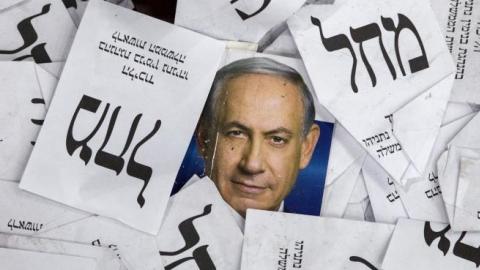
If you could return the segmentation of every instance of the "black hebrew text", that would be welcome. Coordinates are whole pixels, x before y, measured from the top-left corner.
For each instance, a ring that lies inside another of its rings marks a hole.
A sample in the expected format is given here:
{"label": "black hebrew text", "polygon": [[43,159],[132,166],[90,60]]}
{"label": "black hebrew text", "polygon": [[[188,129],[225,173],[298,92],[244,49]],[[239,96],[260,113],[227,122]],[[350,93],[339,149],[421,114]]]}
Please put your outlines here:
{"label": "black hebrew text", "polygon": [[[200,236],[197,231],[193,223],[197,219],[204,217],[210,214],[212,209],[212,204],[207,204],[204,208],[202,213],[186,219],[179,224],[178,227],[180,233],[185,242],[185,246],[175,251],[159,251],[161,256],[175,256],[183,253],[195,247],[200,241]],[[165,270],[169,270],[173,269],[182,264],[188,261],[194,261],[198,267],[199,270],[215,270],[216,267],[211,258],[207,250],[208,245],[204,245],[195,248],[192,252],[192,256],[183,258],[169,264],[165,266]]]}
{"label": "black hebrew text", "polygon": [[[260,8],[254,12],[250,14],[248,14],[236,8],[237,9],[235,9],[237,13],[241,18],[244,21],[257,15],[266,9],[269,4],[270,4],[271,0],[263,0],[263,2]],[[231,0],[230,4],[233,4],[239,1],[240,0]]]}
{"label": "black hebrew text", "polygon": [[[406,77],[406,73],[400,53],[399,39],[400,33],[404,30],[408,30],[414,34],[417,40],[421,52],[420,56],[408,60],[411,73],[415,73],[428,68],[429,65],[425,49],[421,38],[413,22],[407,16],[398,13],[398,24],[396,27],[392,18],[385,17],[381,17],[382,26],[387,31],[394,32],[395,50],[396,58],[402,75]],[[356,28],[350,27],[350,36],[355,43],[359,44],[360,56],[370,78],[373,88],[377,83],[376,75],[364,51],[363,44],[372,39],[378,38],[378,43],[386,65],[389,70],[393,80],[397,80],[397,72],[384,46],[382,36],[382,32],[378,24],[372,23]],[[313,25],[318,26],[322,43],[326,50],[331,52],[343,49],[348,49],[353,60],[351,72],[351,87],[354,93],[358,93],[358,87],[356,83],[357,57],[354,49],[347,35],[343,34],[335,35],[331,37],[325,37],[321,22],[318,18],[312,16],[311,21]]]}
{"label": "black hebrew text", "polygon": [[[66,138],[66,150],[71,157],[76,150],[80,148],[80,152],[79,157],[87,166],[93,154],[93,149],[87,144],[96,134],[102,126],[110,107],[110,103],[107,103],[96,125],[90,133],[86,137],[81,140],[76,139],[73,132],[75,124],[78,119],[80,112],[84,111],[96,114],[101,105],[102,101],[84,94],[72,117],[68,130]],[[130,147],[142,116],[142,114],[136,115],[133,121],[127,138],[124,147],[119,155],[107,152],[104,150],[112,135],[113,131],[121,106],[117,106],[113,111],[109,122],[108,127],[103,143],[97,151],[94,157],[94,163],[100,166],[113,171],[114,171],[118,176],[125,166],[125,160],[124,155]],[[127,174],[143,181],[143,186],[137,197],[137,202],[141,208],[146,203],[143,194],[148,184],[152,174],[152,168],[136,161],[135,157],[139,149],[157,133],[161,125],[161,121],[157,120],[152,130],[139,141],[134,146],[127,163],[126,170]]]}

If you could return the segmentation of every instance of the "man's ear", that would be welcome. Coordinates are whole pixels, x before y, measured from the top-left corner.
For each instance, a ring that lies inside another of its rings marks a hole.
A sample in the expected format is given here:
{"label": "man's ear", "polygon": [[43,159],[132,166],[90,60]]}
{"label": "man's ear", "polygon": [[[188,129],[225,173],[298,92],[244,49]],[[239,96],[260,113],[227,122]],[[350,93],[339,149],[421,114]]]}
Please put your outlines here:
{"label": "man's ear", "polygon": [[316,124],[314,123],[305,137],[302,143],[301,155],[300,164],[300,169],[303,169],[308,166],[320,135],[320,127]]}

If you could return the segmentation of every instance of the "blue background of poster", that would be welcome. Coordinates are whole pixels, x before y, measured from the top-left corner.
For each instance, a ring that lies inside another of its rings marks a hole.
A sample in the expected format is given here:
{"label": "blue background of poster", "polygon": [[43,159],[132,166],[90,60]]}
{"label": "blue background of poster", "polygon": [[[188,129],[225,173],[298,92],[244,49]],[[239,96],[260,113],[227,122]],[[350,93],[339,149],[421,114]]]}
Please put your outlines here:
{"label": "blue background of poster", "polygon": [[[309,165],[304,169],[300,171],[295,185],[290,193],[284,200],[284,212],[313,215],[319,216],[320,212],[328,163],[334,124],[328,122],[314,121],[320,126],[321,134]],[[205,176],[204,171],[204,162],[197,148],[196,139],[194,135],[190,142],[188,149],[176,178],[172,192],[172,196],[179,191],[191,177],[195,174],[201,177]]]}

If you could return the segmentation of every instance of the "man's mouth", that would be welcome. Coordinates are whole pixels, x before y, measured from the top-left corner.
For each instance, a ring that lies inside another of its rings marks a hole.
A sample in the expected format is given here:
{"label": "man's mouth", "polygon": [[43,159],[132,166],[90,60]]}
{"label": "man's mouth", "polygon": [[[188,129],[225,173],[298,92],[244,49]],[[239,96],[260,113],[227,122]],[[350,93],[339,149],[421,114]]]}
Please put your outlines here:
{"label": "man's mouth", "polygon": [[237,189],[244,193],[251,194],[255,195],[263,193],[266,189],[266,187],[255,185],[249,184],[245,182],[239,181],[232,181],[232,182]]}

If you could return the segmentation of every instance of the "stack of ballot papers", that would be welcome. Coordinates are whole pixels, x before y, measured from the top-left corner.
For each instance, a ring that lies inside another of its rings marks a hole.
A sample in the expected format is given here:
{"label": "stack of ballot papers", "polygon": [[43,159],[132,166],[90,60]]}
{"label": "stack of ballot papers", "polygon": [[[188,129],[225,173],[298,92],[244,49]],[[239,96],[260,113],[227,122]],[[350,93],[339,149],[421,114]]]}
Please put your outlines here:
{"label": "stack of ballot papers", "polygon": [[480,3],[470,0],[176,0],[174,24],[135,12],[135,0],[2,0],[0,6],[0,238],[0,268],[11,270],[50,269],[135,270],[191,270],[398,269],[478,269],[480,262],[480,80]]}

